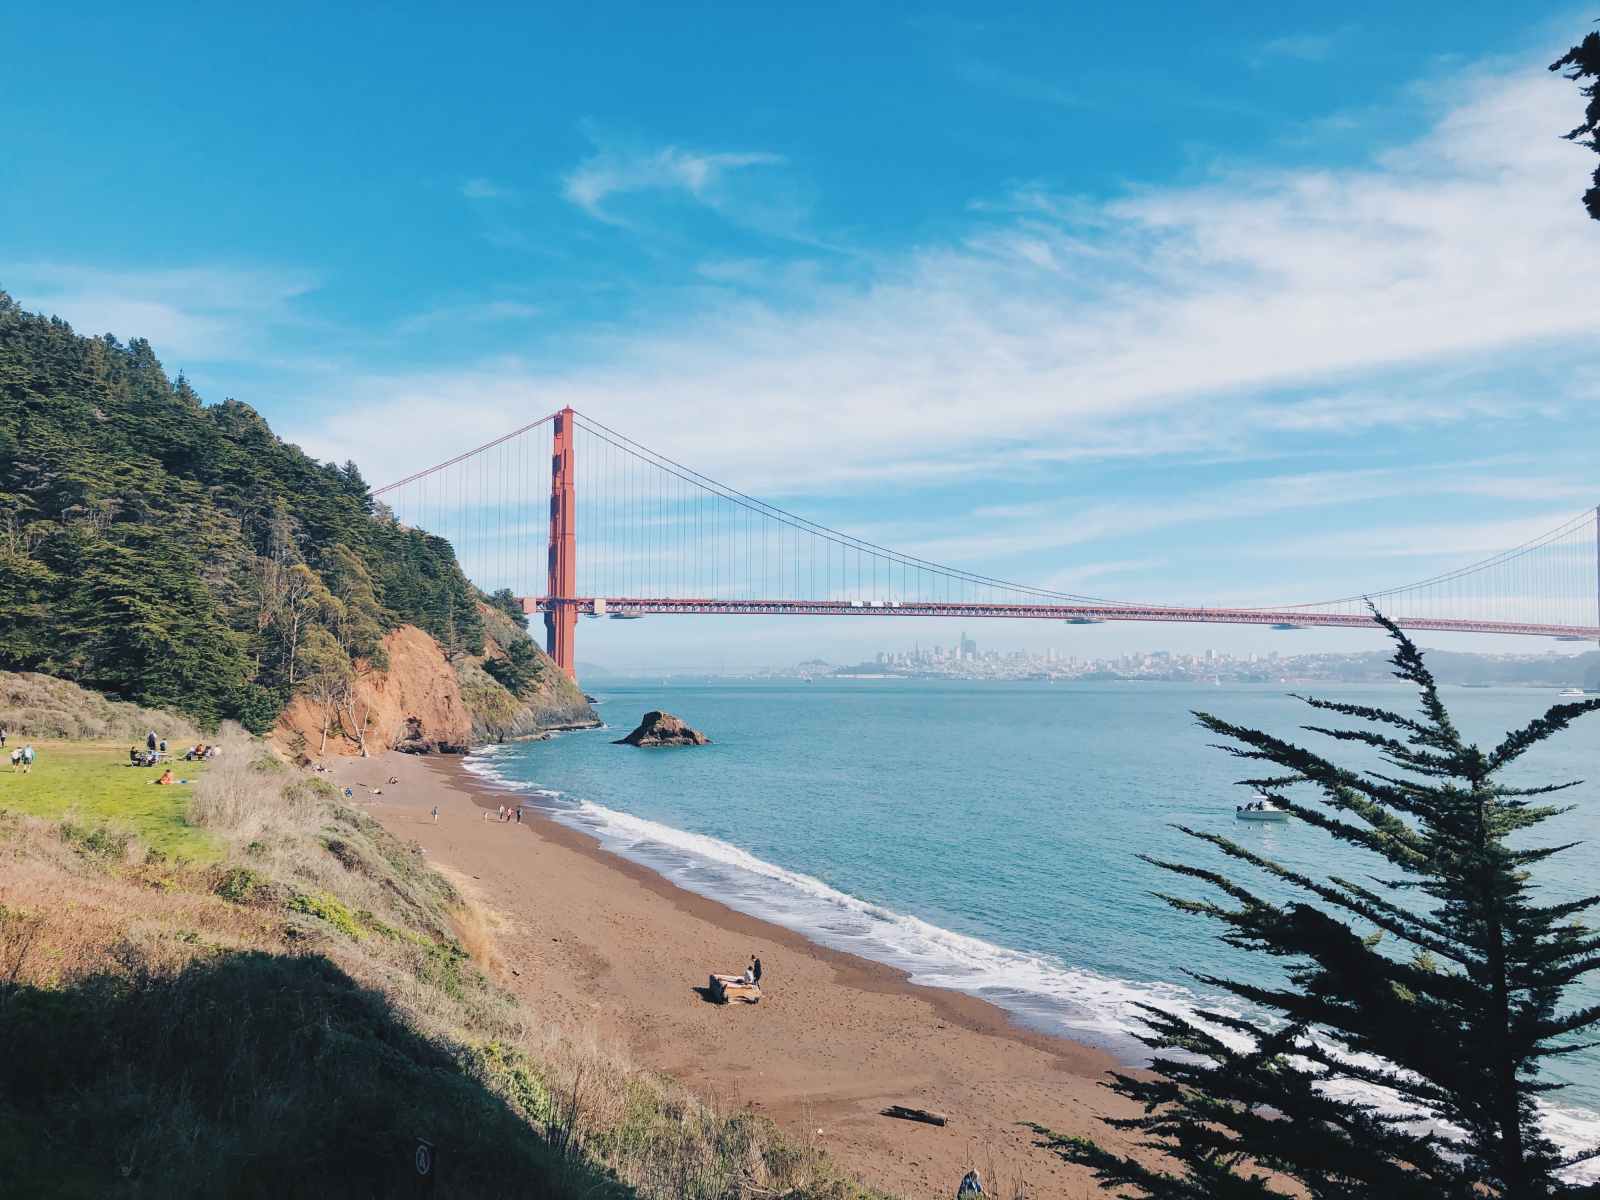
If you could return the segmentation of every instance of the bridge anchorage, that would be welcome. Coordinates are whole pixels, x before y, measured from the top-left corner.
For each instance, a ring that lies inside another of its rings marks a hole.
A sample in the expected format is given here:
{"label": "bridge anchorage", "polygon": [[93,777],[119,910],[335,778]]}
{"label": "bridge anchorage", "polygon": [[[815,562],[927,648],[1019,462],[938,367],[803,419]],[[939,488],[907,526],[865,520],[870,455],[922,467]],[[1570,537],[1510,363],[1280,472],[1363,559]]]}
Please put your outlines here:
{"label": "bridge anchorage", "polygon": [[[1497,555],[1405,585],[1327,600],[1247,608],[1138,603],[1036,588],[928,561],[834,530],[717,482],[568,407],[373,492],[400,522],[450,540],[463,569],[480,587],[543,617],[548,652],[574,678],[577,618],[633,620],[648,615],[794,615],[873,618],[916,616],[1047,619],[1079,624],[1125,621],[1251,625],[1287,630],[1315,627],[1372,627],[1368,600],[1405,629],[1527,635],[1570,641],[1600,641],[1600,509],[1586,510],[1553,530]],[[542,565],[534,530],[547,528]]]}

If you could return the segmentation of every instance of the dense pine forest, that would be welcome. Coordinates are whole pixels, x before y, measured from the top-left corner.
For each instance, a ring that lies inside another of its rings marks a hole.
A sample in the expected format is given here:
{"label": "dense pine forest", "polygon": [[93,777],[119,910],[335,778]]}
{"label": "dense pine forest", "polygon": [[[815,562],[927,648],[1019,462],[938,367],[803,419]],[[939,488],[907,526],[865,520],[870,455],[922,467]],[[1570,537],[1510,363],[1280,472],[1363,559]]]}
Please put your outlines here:
{"label": "dense pine forest", "polygon": [[169,379],[147,341],[80,337],[62,320],[27,313],[0,291],[0,668],[46,672],[143,704],[177,709],[208,723],[229,716],[263,732],[297,690],[333,699],[360,671],[382,666],[381,636],[399,623],[418,624],[451,652],[479,654],[485,639],[477,598],[445,540],[399,525],[372,497],[355,464],[322,464],[279,438],[250,406],[231,399],[206,405],[183,378]]}

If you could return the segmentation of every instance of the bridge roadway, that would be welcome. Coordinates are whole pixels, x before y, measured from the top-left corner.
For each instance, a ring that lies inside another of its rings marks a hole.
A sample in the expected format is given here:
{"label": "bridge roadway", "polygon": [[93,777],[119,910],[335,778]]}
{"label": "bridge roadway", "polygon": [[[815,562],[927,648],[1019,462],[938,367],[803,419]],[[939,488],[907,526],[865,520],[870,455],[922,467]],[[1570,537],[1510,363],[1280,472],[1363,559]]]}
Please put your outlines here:
{"label": "bridge roadway", "polygon": [[[566,600],[530,596],[521,600],[525,614],[542,613],[570,604],[581,614],[625,619],[648,615],[803,615],[807,616],[1000,618],[1056,620],[1078,624],[1124,621],[1249,625],[1285,628],[1316,627],[1370,628],[1375,624],[1367,613],[1331,613],[1307,611],[1185,607],[1148,605],[1079,605],[811,600],[735,600],[668,598],[579,597]],[[1600,641],[1600,627],[1413,616],[1394,618],[1403,629],[1481,634],[1488,633],[1547,637],[1570,641]]]}

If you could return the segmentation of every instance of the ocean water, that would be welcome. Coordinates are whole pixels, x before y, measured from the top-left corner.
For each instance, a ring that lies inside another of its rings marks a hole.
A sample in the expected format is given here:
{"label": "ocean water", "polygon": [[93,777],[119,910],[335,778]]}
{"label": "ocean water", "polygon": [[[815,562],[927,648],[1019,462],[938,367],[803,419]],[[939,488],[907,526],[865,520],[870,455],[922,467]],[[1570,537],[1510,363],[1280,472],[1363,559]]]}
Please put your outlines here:
{"label": "ocean water", "polygon": [[[1194,981],[1196,973],[1270,979],[1272,967],[1219,943],[1209,922],[1175,913],[1152,893],[1200,891],[1138,857],[1215,863],[1220,857],[1173,826],[1224,833],[1284,864],[1318,876],[1372,868],[1372,860],[1301,822],[1250,825],[1233,817],[1247,765],[1215,750],[1190,714],[1196,709],[1287,735],[1306,722],[1329,724],[1276,684],[1207,687],[1159,683],[982,683],[889,680],[622,682],[594,689],[607,729],[491,748],[469,759],[469,769],[524,792],[529,802],[681,885],[839,948],[903,968],[918,983],[964,990],[998,1003],[1027,1024],[1094,1043],[1137,1062],[1136,1004],[1235,1008]],[[1591,780],[1563,797],[1577,809],[1545,825],[1538,840],[1588,843],[1540,866],[1538,878],[1552,900],[1593,892],[1600,823],[1600,716],[1552,741],[1518,767],[1517,781]],[[1551,1099],[1549,1123],[1563,1145],[1600,1142],[1600,1051],[1566,1058],[1551,1074],[1571,1086]],[[1446,697],[1464,733],[1490,743],[1556,701],[1548,690],[1452,688]],[[653,707],[671,711],[714,739],[710,748],[647,751],[611,744]],[[1320,685],[1301,689],[1320,696],[1411,710],[1414,693],[1401,686]],[[781,953],[762,956],[773,982],[781,987]],[[1265,896],[1287,894],[1264,879],[1250,881]],[[1600,985],[1573,998],[1600,1004]]]}

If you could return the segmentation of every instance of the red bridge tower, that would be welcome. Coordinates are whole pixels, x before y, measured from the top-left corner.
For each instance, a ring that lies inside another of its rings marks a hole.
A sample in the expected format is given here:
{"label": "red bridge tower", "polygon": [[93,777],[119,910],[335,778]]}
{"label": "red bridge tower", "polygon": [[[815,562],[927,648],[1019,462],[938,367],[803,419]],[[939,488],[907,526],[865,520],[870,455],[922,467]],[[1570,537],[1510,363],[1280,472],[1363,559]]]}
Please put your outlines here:
{"label": "red bridge tower", "polygon": [[568,406],[555,415],[552,457],[546,622],[548,653],[570,678],[575,678],[575,632],[578,615],[576,601],[576,519],[574,493],[574,411]]}

